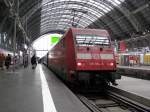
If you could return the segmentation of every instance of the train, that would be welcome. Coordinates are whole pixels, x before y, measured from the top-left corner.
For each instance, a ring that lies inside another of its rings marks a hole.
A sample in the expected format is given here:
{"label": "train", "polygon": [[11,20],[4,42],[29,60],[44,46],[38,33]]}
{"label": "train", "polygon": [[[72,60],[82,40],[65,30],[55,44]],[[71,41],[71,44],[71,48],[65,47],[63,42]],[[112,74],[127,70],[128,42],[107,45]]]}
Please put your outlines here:
{"label": "train", "polygon": [[120,76],[116,76],[115,72],[117,68],[116,67],[116,62],[113,47],[112,45],[110,36],[107,30],[101,29],[91,29],[73,28],[69,28],[60,40],[47,54],[43,59],[48,68],[49,68],[57,74],[60,78],[69,83],[72,83],[83,82],[91,84],[95,83],[104,82],[110,83],[111,81],[114,85],[116,84],[115,80],[119,78],[120,78]]}

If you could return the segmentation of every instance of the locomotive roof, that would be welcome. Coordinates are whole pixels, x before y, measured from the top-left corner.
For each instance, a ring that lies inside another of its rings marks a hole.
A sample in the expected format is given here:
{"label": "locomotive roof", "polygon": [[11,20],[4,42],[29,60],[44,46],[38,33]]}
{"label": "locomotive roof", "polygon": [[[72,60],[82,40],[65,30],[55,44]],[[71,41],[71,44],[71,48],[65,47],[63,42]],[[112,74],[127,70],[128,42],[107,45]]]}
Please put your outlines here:
{"label": "locomotive roof", "polygon": [[90,31],[91,33],[92,34],[96,34],[94,35],[98,34],[101,34],[107,36],[109,36],[108,31],[104,29],[94,29],[80,28],[71,28],[67,31],[71,30],[73,34],[89,34]]}

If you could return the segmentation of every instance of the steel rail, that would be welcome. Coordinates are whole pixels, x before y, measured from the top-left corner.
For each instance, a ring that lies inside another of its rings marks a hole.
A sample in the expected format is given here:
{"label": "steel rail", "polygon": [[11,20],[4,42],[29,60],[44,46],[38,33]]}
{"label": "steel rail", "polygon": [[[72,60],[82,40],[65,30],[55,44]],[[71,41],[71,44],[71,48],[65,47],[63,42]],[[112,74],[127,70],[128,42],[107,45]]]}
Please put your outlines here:
{"label": "steel rail", "polygon": [[150,107],[148,107],[144,105],[134,101],[126,97],[119,95],[118,94],[111,91],[107,91],[110,98],[114,99],[116,102],[121,102],[126,105],[131,107],[139,111],[140,112],[150,112]]}
{"label": "steel rail", "polygon": [[[130,111],[129,112],[131,111],[131,109],[137,112],[150,112],[150,107],[145,106],[130,99],[123,96],[119,95],[118,94],[113,92],[109,90],[108,92],[107,90],[107,95],[109,99],[110,97],[110,100],[114,101],[114,103],[108,104],[97,104],[93,102],[83,95],[77,95],[77,96],[84,105],[92,112],[111,112],[107,110],[107,108],[112,107],[116,107],[120,108],[119,107],[121,108],[121,106],[126,107],[128,107],[126,108]],[[93,98],[96,99],[100,99],[98,98]]]}

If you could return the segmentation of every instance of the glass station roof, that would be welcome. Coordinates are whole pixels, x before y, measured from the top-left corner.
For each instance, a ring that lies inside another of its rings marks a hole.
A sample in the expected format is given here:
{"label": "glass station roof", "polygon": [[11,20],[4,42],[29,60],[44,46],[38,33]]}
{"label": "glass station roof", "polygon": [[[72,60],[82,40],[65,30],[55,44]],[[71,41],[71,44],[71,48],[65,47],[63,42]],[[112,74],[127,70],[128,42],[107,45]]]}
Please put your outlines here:
{"label": "glass station roof", "polygon": [[74,27],[85,28],[87,27],[95,21],[102,16],[106,14],[113,9],[115,8],[113,7],[119,7],[122,2],[124,2],[124,0],[43,0],[41,6],[42,6],[41,15],[41,33],[43,33],[52,30],[66,30],[70,27]]}

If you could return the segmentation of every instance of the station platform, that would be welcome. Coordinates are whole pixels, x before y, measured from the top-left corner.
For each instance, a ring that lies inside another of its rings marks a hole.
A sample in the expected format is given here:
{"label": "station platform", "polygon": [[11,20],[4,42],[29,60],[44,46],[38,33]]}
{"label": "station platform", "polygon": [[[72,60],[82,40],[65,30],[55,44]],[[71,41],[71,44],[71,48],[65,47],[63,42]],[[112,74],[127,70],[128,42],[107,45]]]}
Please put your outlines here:
{"label": "station platform", "polygon": [[90,112],[79,100],[59,79],[55,76],[54,76],[52,72],[42,65],[38,65],[36,69],[34,70],[30,67],[23,69],[24,68],[19,69],[14,72],[12,70],[6,71],[7,70],[0,71],[0,112]]}
{"label": "station platform", "polygon": [[138,66],[134,65],[136,66],[117,66],[117,68],[124,68],[135,69],[142,70],[146,70],[150,71],[150,66]]}
{"label": "station platform", "polygon": [[122,76],[121,80],[117,80],[118,86],[112,86],[114,91],[119,94],[139,103],[149,107],[150,110],[150,81],[141,79],[134,78],[123,76]]}
{"label": "station platform", "polygon": [[117,73],[119,73],[119,74],[131,77],[143,79],[148,80],[150,80],[150,66],[117,66]]}

